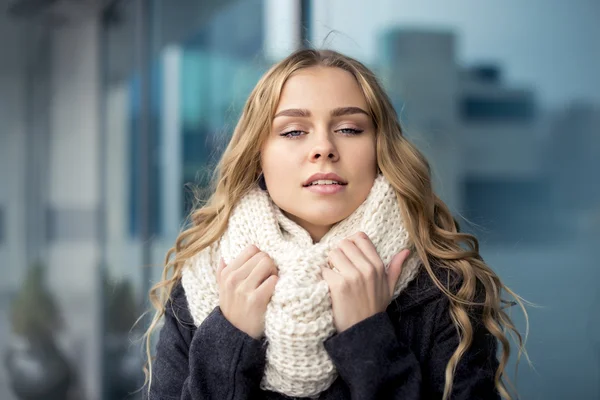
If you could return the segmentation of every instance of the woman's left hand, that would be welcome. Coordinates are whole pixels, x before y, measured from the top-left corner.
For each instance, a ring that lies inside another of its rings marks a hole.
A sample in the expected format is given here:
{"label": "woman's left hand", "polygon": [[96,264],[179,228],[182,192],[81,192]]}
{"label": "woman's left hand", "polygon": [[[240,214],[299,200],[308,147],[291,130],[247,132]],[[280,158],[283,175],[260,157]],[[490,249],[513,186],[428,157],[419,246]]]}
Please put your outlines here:
{"label": "woman's left hand", "polygon": [[331,295],[334,323],[339,334],[354,325],[380,312],[385,311],[390,302],[404,262],[408,256],[410,250],[404,250],[394,256],[387,271],[373,244],[365,233],[360,232],[341,241],[338,248],[330,251],[328,260],[330,265],[340,272],[327,268],[322,268],[322,276],[329,286]]}

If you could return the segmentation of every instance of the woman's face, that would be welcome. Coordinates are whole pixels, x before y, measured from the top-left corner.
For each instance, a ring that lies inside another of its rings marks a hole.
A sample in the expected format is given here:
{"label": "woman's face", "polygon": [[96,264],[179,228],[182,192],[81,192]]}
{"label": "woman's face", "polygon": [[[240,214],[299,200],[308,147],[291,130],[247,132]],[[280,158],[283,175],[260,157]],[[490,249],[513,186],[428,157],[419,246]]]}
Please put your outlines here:
{"label": "woman's face", "polygon": [[339,68],[325,67],[310,67],[298,71],[291,76],[284,85],[269,136],[261,150],[261,164],[268,192],[276,205],[289,217],[309,232],[314,241],[319,241],[332,225],[349,216],[368,196],[377,174],[375,127],[367,109],[366,101],[353,75]]}

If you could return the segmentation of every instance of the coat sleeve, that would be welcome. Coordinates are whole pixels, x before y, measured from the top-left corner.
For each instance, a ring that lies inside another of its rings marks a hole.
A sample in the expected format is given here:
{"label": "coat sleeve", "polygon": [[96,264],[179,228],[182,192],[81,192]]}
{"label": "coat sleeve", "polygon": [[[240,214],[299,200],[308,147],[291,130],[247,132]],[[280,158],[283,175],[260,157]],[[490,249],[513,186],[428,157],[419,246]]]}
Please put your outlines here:
{"label": "coat sleeve", "polygon": [[[429,306],[423,317],[432,318],[434,322],[428,322],[432,327],[432,343],[427,360],[419,360],[404,340],[398,336],[389,315],[385,312],[379,313],[328,339],[325,343],[325,347],[336,367],[340,376],[349,388],[352,399],[394,400],[442,399],[445,383],[445,367],[459,343],[457,331],[449,315],[448,302],[441,298]],[[494,374],[497,366],[495,340],[477,325],[473,343],[459,363],[455,376],[452,393],[449,399],[499,399],[494,384]]]}
{"label": "coat sleeve", "polygon": [[265,365],[265,347],[263,342],[252,338],[232,325],[223,315],[217,306],[196,330],[187,307],[182,287],[178,285],[174,290],[165,312],[164,321],[156,348],[156,355],[153,362],[150,389],[144,386],[144,399],[151,400],[179,399],[184,400],[245,400],[254,398],[258,392]]}

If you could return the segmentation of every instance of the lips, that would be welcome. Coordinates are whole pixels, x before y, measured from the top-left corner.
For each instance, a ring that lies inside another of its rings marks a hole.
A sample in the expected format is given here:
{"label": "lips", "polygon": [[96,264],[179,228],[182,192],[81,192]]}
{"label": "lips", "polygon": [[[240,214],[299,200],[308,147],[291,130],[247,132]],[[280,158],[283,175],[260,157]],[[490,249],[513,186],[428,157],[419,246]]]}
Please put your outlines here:
{"label": "lips", "polygon": [[335,173],[318,173],[313,175],[303,183],[304,187],[320,185],[340,185],[344,186],[347,185],[347,181],[346,181]]}
{"label": "lips", "polygon": [[324,185],[342,185],[340,182],[332,180],[316,180],[305,186]]}

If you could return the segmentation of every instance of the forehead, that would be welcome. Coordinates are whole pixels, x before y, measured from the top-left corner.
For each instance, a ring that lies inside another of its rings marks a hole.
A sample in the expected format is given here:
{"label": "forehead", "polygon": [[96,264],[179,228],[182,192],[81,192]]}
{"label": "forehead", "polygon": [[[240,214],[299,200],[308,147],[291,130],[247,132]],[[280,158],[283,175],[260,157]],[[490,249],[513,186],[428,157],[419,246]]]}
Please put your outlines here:
{"label": "forehead", "polygon": [[318,66],[301,69],[290,76],[283,87],[277,109],[279,110],[292,107],[309,109],[330,108],[353,106],[361,107],[366,109],[366,100],[360,87],[354,76],[349,72],[340,68]]}

